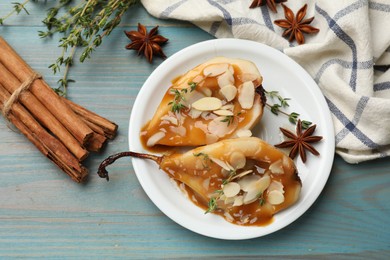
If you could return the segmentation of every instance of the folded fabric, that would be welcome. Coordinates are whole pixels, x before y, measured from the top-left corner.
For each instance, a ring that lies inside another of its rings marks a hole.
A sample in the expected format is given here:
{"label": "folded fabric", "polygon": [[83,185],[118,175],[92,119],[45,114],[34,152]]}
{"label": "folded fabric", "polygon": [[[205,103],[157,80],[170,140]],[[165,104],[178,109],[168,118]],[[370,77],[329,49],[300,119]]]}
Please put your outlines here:
{"label": "folded fabric", "polygon": [[274,20],[285,19],[281,4],[276,4],[277,13],[272,12],[267,5],[254,8],[248,8],[254,0],[140,0],[150,14],[159,18],[168,19],[172,18],[191,22],[218,38],[230,37],[248,39],[266,44],[282,51],[302,66],[313,78],[319,86],[331,111],[335,129],[336,151],[347,162],[356,163],[390,155],[390,4],[389,0],[345,0],[335,1],[321,0],[313,1],[291,0],[284,3],[295,13],[305,4],[308,5],[306,18],[315,17],[311,25],[321,30],[315,34],[305,35],[305,44],[299,45],[281,36],[284,30],[274,24]]}

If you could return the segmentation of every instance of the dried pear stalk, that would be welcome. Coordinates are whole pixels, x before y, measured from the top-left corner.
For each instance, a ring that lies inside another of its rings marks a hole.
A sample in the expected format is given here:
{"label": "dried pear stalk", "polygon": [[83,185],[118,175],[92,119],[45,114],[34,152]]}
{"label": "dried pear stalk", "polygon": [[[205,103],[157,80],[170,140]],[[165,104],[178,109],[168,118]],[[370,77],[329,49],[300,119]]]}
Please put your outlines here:
{"label": "dried pear stalk", "polygon": [[264,91],[261,85],[263,79],[255,64],[247,60],[217,57],[199,65],[174,80],[171,87],[166,92],[153,117],[142,130],[141,137],[145,146],[152,147],[156,145],[177,146],[196,146],[214,143],[223,139],[239,137],[244,133],[248,135],[249,130],[259,121],[262,116],[265,103]]}
{"label": "dried pear stalk", "polygon": [[293,161],[278,149],[255,137],[244,137],[240,138],[223,140],[213,144],[201,147],[185,152],[159,156],[130,152],[126,152],[109,157],[100,165],[98,173],[100,177],[109,179],[105,167],[112,163],[117,159],[124,156],[131,156],[153,160],[173,179],[186,185],[188,192],[194,195],[188,197],[197,205],[205,209],[206,213],[211,212],[221,215],[229,222],[242,225],[265,225],[270,223],[274,214],[292,205],[298,200],[301,188],[301,181],[298,175]]}

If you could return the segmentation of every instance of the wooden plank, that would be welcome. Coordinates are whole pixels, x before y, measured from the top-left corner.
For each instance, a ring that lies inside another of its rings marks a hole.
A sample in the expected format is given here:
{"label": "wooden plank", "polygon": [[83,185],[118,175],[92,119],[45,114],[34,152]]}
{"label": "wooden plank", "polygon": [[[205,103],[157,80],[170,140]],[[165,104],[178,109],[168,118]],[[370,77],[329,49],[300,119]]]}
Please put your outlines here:
{"label": "wooden plank", "polygon": [[[190,45],[213,37],[187,23],[158,20],[149,16],[139,5],[124,18],[123,23],[93,55],[92,59],[81,65],[77,64],[70,75],[77,82],[69,87],[69,98],[118,123],[119,131],[117,138],[111,142],[102,154],[93,154],[86,163],[91,172],[90,180],[84,185],[75,184],[35,150],[22,135],[10,130],[3,119],[0,124],[0,258],[22,257],[69,258],[130,258],[227,257],[231,258],[246,257],[279,257],[285,259],[323,258],[328,257],[385,259],[390,256],[390,188],[390,160],[386,158],[357,165],[350,165],[336,157],[330,178],[320,197],[307,213],[288,227],[266,237],[244,241],[223,241],[200,236],[181,227],[163,215],[144,193],[136,178],[130,160],[122,159],[109,168],[112,173],[109,184],[95,175],[98,165],[105,156],[127,149],[128,118],[138,91],[150,73],[162,62],[157,58],[153,64],[149,64],[134,53],[123,49],[128,40],[123,34],[123,30],[134,30],[138,20],[150,26],[161,24],[160,32],[171,40],[163,49],[168,56]],[[44,3],[36,3],[27,18],[9,20],[11,27],[0,27],[0,33],[32,67],[44,75],[48,83],[54,86],[61,75],[53,75],[48,67],[58,56],[57,40],[40,40],[36,32],[43,29],[40,23],[44,16]],[[9,5],[13,0],[8,0],[0,2],[0,17]]]}

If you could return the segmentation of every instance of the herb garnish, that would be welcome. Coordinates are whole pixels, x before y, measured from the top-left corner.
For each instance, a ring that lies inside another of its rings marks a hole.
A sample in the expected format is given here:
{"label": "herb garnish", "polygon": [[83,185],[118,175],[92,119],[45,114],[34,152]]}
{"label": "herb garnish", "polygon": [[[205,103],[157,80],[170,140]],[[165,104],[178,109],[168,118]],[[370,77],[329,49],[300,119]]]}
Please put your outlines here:
{"label": "herb garnish", "polygon": [[[272,99],[273,99],[277,98],[279,103],[271,104],[266,103],[267,107],[269,107],[272,113],[276,115],[280,113],[286,115],[291,123],[293,124],[297,124],[300,114],[295,112],[288,113],[280,109],[283,108],[289,107],[288,101],[292,99],[288,98],[284,98],[280,95],[278,91],[268,91],[264,90],[265,94],[271,98]],[[303,129],[307,129],[312,123],[312,122],[305,120],[301,120],[302,127]]]}
{"label": "herb garnish", "polygon": [[178,89],[171,89],[170,92],[174,94],[174,98],[173,101],[169,102],[168,105],[171,105],[171,111],[177,113],[179,112],[186,107],[182,102],[185,101],[184,94],[187,93],[187,89],[183,89],[179,91]]}
{"label": "herb garnish", "polygon": [[231,126],[230,125],[234,120],[234,116],[232,115],[228,115],[224,117],[225,118],[220,121],[223,122],[227,122],[227,126]]}
{"label": "herb garnish", "polygon": [[[205,214],[210,213],[217,209],[217,201],[223,194],[223,189],[214,191],[214,193],[217,193],[217,196],[211,198],[208,203],[208,208],[205,213]],[[222,185],[224,185],[228,184],[237,173],[235,169],[233,171],[233,169],[229,171],[229,177],[226,179],[222,181]]]}
{"label": "herb garnish", "polygon": [[[59,87],[53,90],[66,97],[68,83],[75,81],[68,79],[69,70],[73,62],[77,47],[82,47],[82,52],[79,59],[81,63],[90,57],[95,48],[101,45],[103,38],[109,35],[119,24],[123,15],[128,9],[132,5],[136,4],[140,0],[109,0],[105,1],[93,0],[80,1],[74,6],[70,5],[75,1],[69,0],[60,0],[56,6],[48,9],[46,17],[42,22],[46,27],[48,31],[38,31],[40,38],[50,37],[57,33],[64,35],[59,39],[59,46],[62,50],[61,54],[54,63],[49,66],[55,75],[63,67],[65,67],[62,79],[58,80]],[[23,10],[29,14],[25,6],[30,2],[38,2],[35,0],[26,0],[22,3],[17,2],[13,3],[13,10],[7,15],[0,18],[0,26],[9,17],[14,14],[18,14]]]}
{"label": "herb garnish", "polygon": [[[205,212],[204,214],[210,213],[216,210],[217,208],[217,199],[220,197],[218,196],[219,197],[214,197],[209,200],[208,204],[208,208]],[[220,192],[222,192],[221,190]]]}
{"label": "herb garnish", "polygon": [[196,157],[203,157],[203,166],[205,169],[209,169],[209,167],[208,163],[211,161],[208,154],[201,152],[199,153],[194,153],[193,155]]}
{"label": "herb garnish", "polygon": [[197,86],[197,83],[193,82],[188,82],[189,88],[185,88],[180,90],[174,88],[170,89],[170,92],[175,95],[174,96],[173,101],[171,101],[167,104],[170,105],[171,105],[171,111],[177,113],[179,112],[187,106],[182,103],[183,102],[185,102],[185,98],[184,95],[189,92],[191,92],[195,90]]}

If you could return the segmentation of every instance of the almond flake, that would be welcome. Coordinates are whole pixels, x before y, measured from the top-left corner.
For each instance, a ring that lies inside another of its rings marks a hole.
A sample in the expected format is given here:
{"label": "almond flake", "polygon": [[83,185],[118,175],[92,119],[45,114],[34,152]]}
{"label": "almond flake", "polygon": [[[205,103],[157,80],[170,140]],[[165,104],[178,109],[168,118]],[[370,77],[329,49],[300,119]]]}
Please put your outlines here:
{"label": "almond flake", "polygon": [[265,175],[257,181],[254,182],[249,185],[247,189],[248,189],[248,193],[252,193],[253,192],[257,194],[261,194],[262,193],[267,189],[271,182],[271,180],[269,176],[267,175]]}
{"label": "almond flake", "polygon": [[227,85],[234,85],[234,81],[235,82],[233,74],[228,70],[227,71],[218,77],[218,84],[220,88],[221,88]]}
{"label": "almond flake", "polygon": [[236,128],[238,124],[237,120],[232,120],[229,125],[226,121],[226,117],[224,116],[219,116],[211,121],[208,125],[208,129],[209,133],[213,134],[219,137],[223,137],[228,134],[232,133]]}
{"label": "almond flake", "polygon": [[251,137],[252,135],[252,134],[251,130],[247,129],[243,129],[245,130],[240,130],[236,133],[238,137]]}
{"label": "almond flake", "polygon": [[207,144],[211,144],[217,142],[219,138],[217,138],[219,137],[213,134],[206,134],[206,142]]}
{"label": "almond flake", "polygon": [[267,192],[270,192],[274,190],[280,191],[283,195],[284,191],[283,188],[284,188],[283,184],[281,182],[273,180],[269,186],[267,190],[269,191]]}
{"label": "almond flake", "polygon": [[232,197],[227,197],[225,196],[223,200],[225,204],[225,205],[232,204],[234,203],[235,197],[234,196]]}
{"label": "almond flake", "polygon": [[232,111],[228,110],[227,110],[219,109],[221,110],[216,110],[212,112],[220,116],[232,116],[234,115]]}
{"label": "almond flake", "polygon": [[160,131],[156,133],[149,138],[146,145],[149,147],[151,147],[155,145],[159,141],[163,138],[164,138],[166,134],[163,132]]}
{"label": "almond flake", "polygon": [[229,103],[231,101],[236,97],[237,92],[237,88],[233,85],[229,84],[231,85],[226,85],[223,87],[222,87],[220,91],[221,93]]}
{"label": "almond flake", "polygon": [[233,177],[232,180],[237,179],[239,179],[253,172],[253,170],[249,170],[241,172]]}
{"label": "almond flake", "polygon": [[230,103],[225,105],[224,105],[219,109],[228,110],[232,110],[230,111],[234,110],[234,105]]}
{"label": "almond flake", "polygon": [[255,94],[255,90],[254,85],[252,81],[245,81],[241,86],[239,90],[239,93],[238,100],[240,104],[243,109],[251,109],[254,103]]}
{"label": "almond flake", "polygon": [[178,125],[178,121],[177,118],[173,117],[174,116],[164,115],[165,116],[161,117],[162,122],[164,120],[169,122],[174,125]]}
{"label": "almond flake", "polygon": [[208,88],[201,88],[200,91],[207,97],[211,97],[212,95],[212,91]]}
{"label": "almond flake", "polygon": [[195,119],[199,117],[202,113],[203,111],[198,110],[193,108],[192,107],[188,114],[191,118]]}
{"label": "almond flake", "polygon": [[254,74],[250,73],[243,73],[239,75],[238,74],[238,79],[239,77],[240,81],[244,82],[249,81],[253,81],[259,78],[258,77],[258,76]]}
{"label": "almond flake", "polygon": [[276,161],[269,166],[269,170],[274,174],[284,174],[283,164],[281,159],[280,159]]}
{"label": "almond flake", "polygon": [[246,192],[250,189],[249,188],[252,184],[260,179],[260,176],[258,175],[249,175],[251,176],[246,176],[239,180],[238,182],[240,185],[242,190]]}
{"label": "almond flake", "polygon": [[230,182],[224,185],[223,186],[223,194],[227,197],[233,197],[237,195],[240,191],[240,185],[238,183],[234,182]]}
{"label": "almond flake", "polygon": [[236,151],[230,155],[229,161],[233,168],[236,169],[241,169],[245,167],[246,163],[246,158],[244,154],[240,152]]}
{"label": "almond flake", "polygon": [[217,98],[213,97],[205,97],[203,98],[202,98],[193,103],[192,102],[192,107],[198,110],[203,111],[211,111],[216,110],[222,107],[222,101]]}
{"label": "almond flake", "polygon": [[229,65],[225,63],[221,63],[217,64],[212,64],[204,68],[203,73],[206,77],[215,77],[224,73],[228,70]]}
{"label": "almond flake", "polygon": [[184,95],[184,99],[183,104],[188,107],[193,103],[205,97],[206,96],[202,93],[196,90],[188,92],[185,94]]}
{"label": "almond flake", "polygon": [[219,159],[211,157],[210,156],[210,160],[217,164],[218,165],[222,168],[228,171],[235,170],[232,167],[223,161]]}
{"label": "almond flake", "polygon": [[240,196],[236,196],[234,201],[233,206],[239,206],[243,205],[243,197],[241,194]]}
{"label": "almond flake", "polygon": [[284,202],[284,196],[281,192],[277,190],[272,190],[274,191],[269,192],[267,198],[268,198],[268,202],[273,205],[278,205]]}
{"label": "almond flake", "polygon": [[253,202],[258,199],[259,195],[256,191],[252,190],[248,192],[244,195],[243,200],[243,204],[249,204]]}

